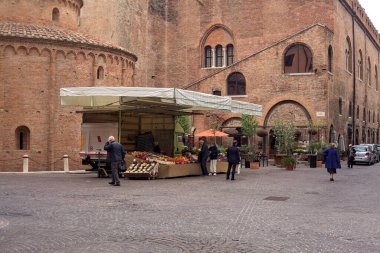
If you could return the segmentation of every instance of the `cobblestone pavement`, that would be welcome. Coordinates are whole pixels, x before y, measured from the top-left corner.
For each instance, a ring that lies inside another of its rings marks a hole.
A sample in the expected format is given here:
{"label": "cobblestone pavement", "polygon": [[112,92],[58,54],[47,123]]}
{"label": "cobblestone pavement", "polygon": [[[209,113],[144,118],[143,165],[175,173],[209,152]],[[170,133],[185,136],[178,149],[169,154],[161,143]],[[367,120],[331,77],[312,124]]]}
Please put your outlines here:
{"label": "cobblestone pavement", "polygon": [[[225,181],[225,175],[145,181],[141,180],[122,180],[122,187],[113,187],[108,185],[109,179],[98,179],[95,174],[0,174],[0,252],[68,252],[72,253],[95,252],[345,252],[380,252],[380,202],[379,193],[380,163],[372,166],[356,166],[352,169],[345,168],[338,171],[335,182],[329,182],[329,176],[324,169],[312,169],[302,166],[293,171],[287,171],[273,167],[267,167],[256,170],[244,169],[235,181]],[[285,197],[282,199],[264,200],[268,197]]]}

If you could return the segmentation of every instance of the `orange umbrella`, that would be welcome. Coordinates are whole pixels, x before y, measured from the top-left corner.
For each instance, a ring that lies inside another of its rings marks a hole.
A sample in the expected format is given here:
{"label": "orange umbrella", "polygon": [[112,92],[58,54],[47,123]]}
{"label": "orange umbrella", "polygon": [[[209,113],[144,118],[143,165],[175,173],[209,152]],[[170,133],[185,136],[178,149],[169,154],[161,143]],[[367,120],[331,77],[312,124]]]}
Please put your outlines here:
{"label": "orange umbrella", "polygon": [[210,129],[196,134],[194,135],[197,137],[226,137],[229,135],[225,133],[220,131],[217,131]]}

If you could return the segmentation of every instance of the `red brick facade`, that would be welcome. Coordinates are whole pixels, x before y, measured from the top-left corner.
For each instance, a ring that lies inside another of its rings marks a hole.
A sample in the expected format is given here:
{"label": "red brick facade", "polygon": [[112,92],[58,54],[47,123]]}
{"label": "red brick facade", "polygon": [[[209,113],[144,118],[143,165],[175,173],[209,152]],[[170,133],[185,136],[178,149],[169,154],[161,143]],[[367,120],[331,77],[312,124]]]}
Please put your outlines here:
{"label": "red brick facade", "polygon": [[[60,87],[79,86],[112,85],[167,87],[181,87],[209,93],[220,91],[222,95],[228,95],[227,81],[231,74],[238,72],[245,76],[245,93],[233,98],[264,105],[263,115],[259,120],[261,126],[269,130],[272,122],[277,118],[293,119],[303,132],[303,139],[308,139],[305,130],[308,124],[323,123],[326,127],[323,133],[325,141],[329,141],[329,132],[336,132],[335,137],[343,136],[347,144],[356,140],[351,140],[353,131],[358,142],[378,142],[380,109],[378,70],[380,63],[380,36],[356,0],[316,0],[312,1],[294,0],[168,0],[105,1],[25,0],[12,5],[10,1],[0,0],[0,114],[3,119],[1,123],[0,143],[2,159],[18,159],[26,152],[15,149],[15,132],[18,126],[27,126],[30,131],[30,156],[44,164],[52,163],[64,154],[78,154],[81,117],[71,108],[62,108],[59,104],[58,91]],[[287,50],[293,45],[303,45],[311,51],[313,62],[311,72],[299,74],[284,74],[284,60]],[[0,171],[21,170],[19,159],[16,165],[11,162],[1,164]],[[224,57],[210,60],[211,67],[206,67],[206,46],[212,47],[212,54]],[[194,117],[194,124],[199,131],[207,128],[207,120]],[[233,46],[233,65],[228,64],[228,44]],[[103,67],[105,76],[103,80],[98,80],[98,67]],[[59,22],[53,20],[55,7],[59,9]],[[240,115],[224,115],[225,121]],[[30,35],[33,26],[37,26],[35,34]],[[42,168],[32,163],[32,169]],[[47,169],[61,169],[51,165]],[[363,77],[359,79],[360,65]]]}

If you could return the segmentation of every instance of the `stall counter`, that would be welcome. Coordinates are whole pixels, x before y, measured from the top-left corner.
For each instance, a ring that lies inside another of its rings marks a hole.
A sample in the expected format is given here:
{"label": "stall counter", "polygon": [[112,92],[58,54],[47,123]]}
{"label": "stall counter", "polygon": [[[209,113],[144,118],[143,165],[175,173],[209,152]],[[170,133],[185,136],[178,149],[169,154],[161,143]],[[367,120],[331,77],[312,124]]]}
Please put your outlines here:
{"label": "stall counter", "polygon": [[[179,164],[165,165],[161,164],[159,165],[158,174],[158,178],[172,178],[176,177],[195,176],[199,176],[203,173],[201,173],[200,164],[198,163],[192,163],[190,164]],[[228,163],[219,161],[217,163],[217,173],[226,173],[228,168]],[[209,162],[207,165],[209,172]]]}

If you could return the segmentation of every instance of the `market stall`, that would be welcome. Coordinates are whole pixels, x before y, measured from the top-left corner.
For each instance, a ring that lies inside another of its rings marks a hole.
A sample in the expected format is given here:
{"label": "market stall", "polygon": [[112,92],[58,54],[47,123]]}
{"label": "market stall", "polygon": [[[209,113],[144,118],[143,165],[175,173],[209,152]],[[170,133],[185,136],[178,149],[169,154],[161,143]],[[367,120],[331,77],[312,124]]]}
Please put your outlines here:
{"label": "market stall", "polygon": [[[224,113],[241,113],[260,116],[262,109],[260,105],[232,100],[230,97],[217,96],[203,93],[172,88],[119,87],[76,87],[72,88],[61,88],[60,93],[62,106],[80,106],[84,108],[78,112],[83,114],[83,124],[110,123],[118,123],[118,132],[114,134],[120,142],[131,154],[136,161],[128,161],[128,166],[135,165],[125,174],[138,177],[143,174],[150,178],[163,178],[196,175],[201,175],[200,168],[196,162],[196,158],[186,157],[173,157],[178,145],[177,126],[176,117],[183,115],[201,114],[206,111],[214,111]],[[218,172],[224,172],[228,169],[226,163],[218,162]],[[153,155],[154,143],[159,143],[162,154]],[[147,157],[141,157],[132,151],[146,152]]]}

